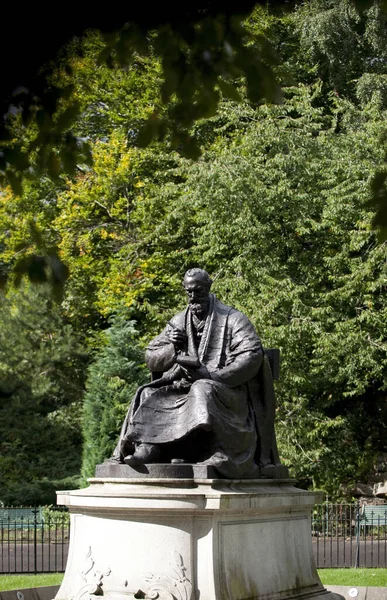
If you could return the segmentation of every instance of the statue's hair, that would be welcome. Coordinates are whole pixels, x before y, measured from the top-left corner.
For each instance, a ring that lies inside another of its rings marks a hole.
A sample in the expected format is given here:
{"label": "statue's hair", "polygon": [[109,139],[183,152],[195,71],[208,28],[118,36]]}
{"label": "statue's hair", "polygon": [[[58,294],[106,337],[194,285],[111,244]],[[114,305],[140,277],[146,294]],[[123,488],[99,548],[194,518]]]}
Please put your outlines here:
{"label": "statue's hair", "polygon": [[193,277],[197,275],[200,275],[202,279],[204,279],[208,286],[210,288],[212,284],[212,280],[208,273],[204,270],[200,268],[195,267],[190,269],[186,271],[183,282],[184,284],[184,280],[188,277]]}

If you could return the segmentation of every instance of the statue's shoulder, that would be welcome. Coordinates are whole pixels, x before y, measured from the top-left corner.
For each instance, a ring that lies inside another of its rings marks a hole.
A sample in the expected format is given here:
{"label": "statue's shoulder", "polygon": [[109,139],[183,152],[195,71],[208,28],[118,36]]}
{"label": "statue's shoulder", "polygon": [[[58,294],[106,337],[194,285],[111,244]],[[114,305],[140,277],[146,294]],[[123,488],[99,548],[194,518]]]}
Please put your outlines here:
{"label": "statue's shoulder", "polygon": [[231,312],[230,311],[234,310],[232,307],[227,305],[223,303],[215,296],[213,296],[213,309],[217,312],[225,314],[229,314]]}
{"label": "statue's shoulder", "polygon": [[216,305],[225,316],[224,320],[227,324],[227,328],[231,335],[244,336],[246,340],[254,341],[254,343],[259,342],[259,336],[254,326],[248,317],[240,311],[230,306],[225,305],[218,301]]}
{"label": "statue's shoulder", "polygon": [[220,314],[227,316],[229,321],[240,321],[238,320],[249,322],[248,318],[245,314],[238,310],[230,306],[226,305],[220,301],[215,297],[214,309]]}
{"label": "statue's shoulder", "polygon": [[187,308],[184,309],[184,310],[178,313],[170,319],[169,323],[178,328],[183,330],[186,328],[185,327]]}

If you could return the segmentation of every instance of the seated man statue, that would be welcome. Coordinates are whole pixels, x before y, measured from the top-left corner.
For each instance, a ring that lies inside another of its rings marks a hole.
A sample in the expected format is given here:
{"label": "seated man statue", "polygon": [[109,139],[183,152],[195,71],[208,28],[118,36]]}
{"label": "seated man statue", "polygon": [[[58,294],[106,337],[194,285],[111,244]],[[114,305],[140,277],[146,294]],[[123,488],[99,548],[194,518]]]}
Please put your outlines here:
{"label": "seated man statue", "polygon": [[188,462],[212,465],[221,476],[229,478],[258,478],[263,467],[279,463],[275,442],[274,427],[275,400],[271,368],[254,327],[244,314],[220,302],[210,291],[212,280],[206,271],[195,267],[185,273],[183,284],[189,300],[187,308],[172,318],[163,331],[149,345],[146,352],[146,362],[153,375],[152,381],[138,389],[122,427],[119,441],[112,458],[135,467],[146,463],[159,462]]}

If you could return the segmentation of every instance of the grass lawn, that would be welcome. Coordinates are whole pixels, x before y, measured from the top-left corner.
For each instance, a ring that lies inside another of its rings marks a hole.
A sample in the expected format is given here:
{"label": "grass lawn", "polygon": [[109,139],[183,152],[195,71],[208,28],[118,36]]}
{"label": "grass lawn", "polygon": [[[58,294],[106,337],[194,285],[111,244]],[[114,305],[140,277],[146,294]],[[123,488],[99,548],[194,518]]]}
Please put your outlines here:
{"label": "grass lawn", "polygon": [[387,587],[387,569],[379,568],[374,569],[370,568],[359,568],[357,569],[319,569],[318,572],[320,578],[324,586],[337,585],[356,587],[371,587]]}
{"label": "grass lawn", "polygon": [[[372,586],[377,587],[387,587],[387,569],[382,569],[360,568],[358,569],[319,569],[318,572],[321,580],[324,586],[337,585],[356,587],[368,587]],[[14,590],[28,588],[58,585],[62,582],[64,573],[49,573],[51,574],[27,575],[0,575],[0,591]]]}
{"label": "grass lawn", "polygon": [[60,585],[64,575],[63,573],[48,573],[50,574],[28,575],[0,575],[0,592],[4,591],[47,586]]}

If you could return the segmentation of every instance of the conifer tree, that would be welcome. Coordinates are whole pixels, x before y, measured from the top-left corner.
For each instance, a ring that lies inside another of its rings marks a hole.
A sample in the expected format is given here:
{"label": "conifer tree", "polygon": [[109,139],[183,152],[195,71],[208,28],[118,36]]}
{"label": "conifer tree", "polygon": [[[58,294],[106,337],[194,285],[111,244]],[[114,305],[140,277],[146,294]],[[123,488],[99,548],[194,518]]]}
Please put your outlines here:
{"label": "conifer tree", "polygon": [[114,315],[111,319],[111,326],[105,333],[105,339],[106,343],[99,351],[94,362],[89,366],[84,401],[83,426],[84,445],[83,452],[82,475],[85,480],[94,474],[95,465],[101,462],[111,455],[117,442],[119,431],[132,398],[138,386],[144,383],[146,379],[146,371],[133,322],[127,321],[122,311]]}

